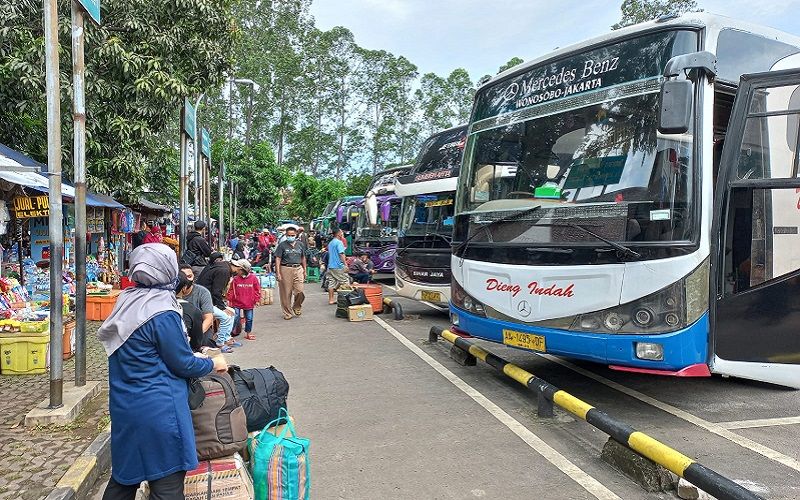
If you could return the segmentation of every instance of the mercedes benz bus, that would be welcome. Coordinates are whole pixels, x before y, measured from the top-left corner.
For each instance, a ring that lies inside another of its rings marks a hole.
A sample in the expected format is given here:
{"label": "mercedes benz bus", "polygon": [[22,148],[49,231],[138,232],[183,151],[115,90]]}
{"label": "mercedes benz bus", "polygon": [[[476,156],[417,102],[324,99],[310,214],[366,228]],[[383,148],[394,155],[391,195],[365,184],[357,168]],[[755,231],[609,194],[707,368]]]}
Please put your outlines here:
{"label": "mercedes benz bus", "polygon": [[800,177],[798,173],[798,127],[800,123],[800,38],[768,28],[709,14],[687,14],[625,28],[554,52],[504,72],[482,86],[476,94],[458,188],[452,260],[452,323],[462,333],[515,347],[603,363],[615,369],[676,376],[708,376],[715,373],[800,388]]}
{"label": "mercedes benz bus", "polygon": [[398,246],[395,262],[395,277],[396,287],[399,295],[445,307],[449,304],[451,275],[450,267],[452,234],[454,221],[454,208],[458,174],[466,139],[467,125],[461,125],[435,134],[424,142],[417,159],[409,174],[397,178],[395,184],[395,194],[403,199],[398,234]]}

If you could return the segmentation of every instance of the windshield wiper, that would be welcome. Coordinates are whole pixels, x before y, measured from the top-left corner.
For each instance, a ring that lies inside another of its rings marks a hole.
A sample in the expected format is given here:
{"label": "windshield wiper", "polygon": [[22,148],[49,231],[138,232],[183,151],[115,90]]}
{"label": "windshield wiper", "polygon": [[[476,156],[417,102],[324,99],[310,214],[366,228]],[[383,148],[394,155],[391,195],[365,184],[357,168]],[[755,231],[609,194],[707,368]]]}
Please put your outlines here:
{"label": "windshield wiper", "polygon": [[539,209],[542,205],[537,205],[524,210],[501,218],[490,222],[485,226],[479,228],[455,249],[454,254],[462,253],[462,259],[463,261],[463,256],[472,240],[479,235],[487,231],[488,229],[500,224],[513,221],[524,216],[534,212]]}
{"label": "windshield wiper", "polygon": [[605,243],[611,247],[621,252],[625,255],[638,259],[642,257],[641,254],[628,247],[608,239],[581,225],[569,222],[563,223],[542,224],[539,226],[573,227],[572,228],[578,229]]}
{"label": "windshield wiper", "polygon": [[438,237],[445,241],[449,245],[451,245],[451,239],[443,235],[436,233],[427,233],[421,239],[412,241],[411,243],[403,247],[398,247],[397,254],[403,254],[410,250],[410,248],[429,242],[429,236],[433,236]]}

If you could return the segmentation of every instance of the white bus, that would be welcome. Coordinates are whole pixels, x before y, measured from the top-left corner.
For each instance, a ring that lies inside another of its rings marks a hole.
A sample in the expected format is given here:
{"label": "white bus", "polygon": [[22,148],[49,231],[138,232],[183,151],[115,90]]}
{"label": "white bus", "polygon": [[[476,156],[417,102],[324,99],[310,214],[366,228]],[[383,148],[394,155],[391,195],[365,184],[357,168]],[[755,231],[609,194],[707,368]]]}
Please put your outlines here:
{"label": "white bus", "polygon": [[764,27],[709,14],[687,14],[629,27],[557,51],[507,71],[482,86],[476,95],[458,188],[452,260],[452,323],[459,332],[512,346],[603,363],[615,369],[676,376],[709,376],[712,372],[800,388],[800,179],[798,175],[798,118],[800,114],[800,38]]}

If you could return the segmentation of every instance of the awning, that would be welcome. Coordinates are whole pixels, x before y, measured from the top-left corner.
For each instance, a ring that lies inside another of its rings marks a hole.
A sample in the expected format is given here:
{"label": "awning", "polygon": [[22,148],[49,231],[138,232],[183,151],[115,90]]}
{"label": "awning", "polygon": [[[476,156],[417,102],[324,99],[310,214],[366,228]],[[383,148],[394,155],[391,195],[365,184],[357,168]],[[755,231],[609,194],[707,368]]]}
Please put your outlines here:
{"label": "awning", "polygon": [[[49,183],[48,178],[40,174],[32,172],[22,172],[0,171],[0,178],[8,182],[30,188],[45,193],[49,193]],[[74,198],[75,194],[74,187],[62,182],[61,192],[64,197]]]}
{"label": "awning", "polygon": [[47,171],[47,166],[1,143],[0,144],[0,166],[8,167],[9,166],[20,166],[36,168],[43,171]]}
{"label": "awning", "polygon": [[102,207],[122,209],[126,207],[109,196],[95,193],[87,193],[87,198],[86,202],[88,206]]}
{"label": "awning", "polygon": [[142,197],[139,197],[138,204],[143,208],[154,211],[161,211],[165,213],[172,212],[172,208],[168,206],[158,204],[150,201]]}

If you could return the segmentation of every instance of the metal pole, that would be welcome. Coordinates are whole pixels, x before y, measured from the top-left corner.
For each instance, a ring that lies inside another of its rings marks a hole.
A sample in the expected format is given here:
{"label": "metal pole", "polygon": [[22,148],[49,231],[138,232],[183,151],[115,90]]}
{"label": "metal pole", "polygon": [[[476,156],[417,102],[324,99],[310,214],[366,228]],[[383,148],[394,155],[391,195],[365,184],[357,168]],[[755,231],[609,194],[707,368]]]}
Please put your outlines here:
{"label": "metal pole", "polygon": [[[207,159],[204,168],[204,174],[206,180],[204,184],[205,198],[205,211],[206,219],[210,227],[211,213],[211,164],[210,159]],[[212,235],[210,230],[206,233],[210,245],[212,239]]]}
{"label": "metal pole", "polygon": [[219,233],[218,242],[218,246],[221,250],[223,244],[224,236],[224,213],[225,209],[224,204],[224,187],[225,183],[224,179],[225,161],[223,160],[218,176],[219,204],[218,227]]}
{"label": "metal pole", "polygon": [[195,154],[195,160],[194,164],[195,172],[195,194],[194,198],[195,202],[195,217],[198,219],[203,219],[201,207],[201,187],[203,183],[201,172],[202,158],[201,130],[197,118],[199,107],[201,103],[205,98],[205,93],[201,93],[197,99],[195,105],[195,133],[193,139]]}
{"label": "metal pole", "polygon": [[188,137],[184,130],[186,110],[185,101],[181,108],[180,123],[180,178],[179,182],[180,186],[180,226],[179,239],[181,253],[185,250],[186,244],[188,217],[187,211],[188,209],[188,167],[187,163],[188,149]]}
{"label": "metal pole", "polygon": [[62,313],[63,301],[62,288],[63,284],[62,269],[62,261],[64,240],[63,233],[61,174],[61,162],[60,97],[58,23],[57,0],[44,0],[44,24],[45,46],[48,156],[49,194],[50,295],[50,389],[49,408],[58,408],[63,406],[63,363],[62,359],[63,323]]}
{"label": "metal pole", "polygon": [[255,86],[251,85],[248,102],[248,108],[246,120],[246,127],[245,144],[247,147],[248,151],[251,144],[251,127],[253,115],[253,95],[255,92]]}
{"label": "metal pole", "polygon": [[233,234],[234,227],[233,214],[233,207],[235,203],[235,200],[233,196],[233,182],[231,179],[228,183],[229,193],[229,222],[230,234]]}
{"label": "metal pole", "polygon": [[233,190],[233,195],[234,199],[233,206],[233,216],[232,221],[234,232],[236,229],[236,223],[238,219],[238,212],[239,190],[239,185],[234,183]]}
{"label": "metal pole", "polygon": [[86,382],[86,264],[87,251],[86,186],[85,139],[86,116],[84,88],[84,17],[82,7],[73,1],[71,5],[72,29],[73,89],[74,149],[73,153],[75,192],[75,235],[76,296],[75,365],[75,386],[84,386]]}

